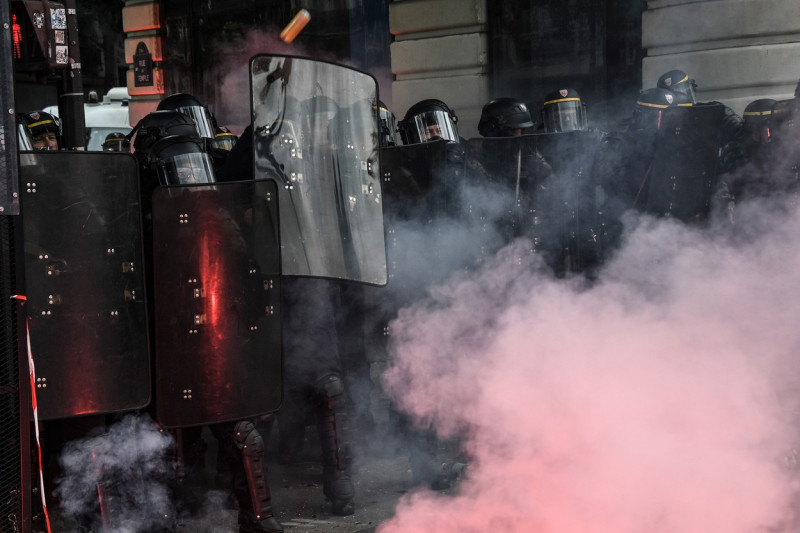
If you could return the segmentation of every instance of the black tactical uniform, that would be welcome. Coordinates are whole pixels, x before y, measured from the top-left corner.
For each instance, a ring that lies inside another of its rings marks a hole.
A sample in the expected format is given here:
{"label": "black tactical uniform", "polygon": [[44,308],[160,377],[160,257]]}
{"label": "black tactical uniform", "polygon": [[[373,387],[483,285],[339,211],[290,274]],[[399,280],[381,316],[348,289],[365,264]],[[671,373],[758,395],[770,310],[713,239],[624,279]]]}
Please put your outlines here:
{"label": "black tactical uniform", "polygon": [[[135,155],[140,164],[142,184],[141,188],[145,234],[145,251],[152,263],[152,223],[149,219],[151,208],[150,197],[157,186],[166,185],[212,183],[216,181],[213,162],[207,152],[207,142],[198,137],[194,121],[186,115],[176,110],[159,110],[143,118],[133,130]],[[255,421],[245,420],[235,423],[223,423],[212,425],[212,431],[219,440],[221,455],[227,458],[231,474],[229,481],[232,490],[238,501],[240,533],[261,532],[279,533],[284,530],[273,516],[263,457],[265,450],[264,441],[255,426]],[[190,428],[185,435],[186,444],[190,449],[202,445],[199,436],[199,428]],[[149,298],[151,305],[157,295],[150,293]],[[152,291],[153,282],[151,278],[147,290]],[[153,269],[147,269],[149,277]]]}

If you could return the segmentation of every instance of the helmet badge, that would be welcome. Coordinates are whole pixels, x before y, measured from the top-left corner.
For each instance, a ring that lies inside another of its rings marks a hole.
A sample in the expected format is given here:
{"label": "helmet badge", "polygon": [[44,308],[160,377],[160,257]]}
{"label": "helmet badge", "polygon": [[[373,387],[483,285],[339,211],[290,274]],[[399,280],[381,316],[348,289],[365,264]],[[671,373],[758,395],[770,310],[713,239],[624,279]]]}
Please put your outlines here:
{"label": "helmet badge", "polygon": [[37,112],[33,112],[35,113],[31,113],[30,117],[34,120],[39,120],[40,116],[41,115]]}
{"label": "helmet badge", "polygon": [[568,90],[566,89],[561,89],[560,91],[559,89],[559,93],[562,97],[566,97],[568,93]]}
{"label": "helmet badge", "polygon": [[669,78],[665,78],[664,82],[667,87],[670,87],[672,83],[672,81],[671,77],[667,77]]}
{"label": "helmet badge", "polygon": [[673,102],[673,95],[669,94],[667,94],[666,96],[665,94],[666,101],[667,99],[668,104],[672,104]]}

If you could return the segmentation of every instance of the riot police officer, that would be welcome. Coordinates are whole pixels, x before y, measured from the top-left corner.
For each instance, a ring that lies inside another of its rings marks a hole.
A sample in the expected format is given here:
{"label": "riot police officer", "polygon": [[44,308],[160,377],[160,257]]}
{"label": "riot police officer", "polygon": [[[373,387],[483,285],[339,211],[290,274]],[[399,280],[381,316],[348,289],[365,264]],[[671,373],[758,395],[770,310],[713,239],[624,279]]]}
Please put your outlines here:
{"label": "riot police officer", "polygon": [[693,105],[689,95],[653,88],[642,92],[638,97],[632,123],[628,131],[608,145],[606,157],[618,155],[619,161],[606,163],[603,168],[613,168],[605,184],[616,198],[622,198],[626,206],[658,216],[673,217],[685,222],[703,222],[710,211],[712,192],[716,186],[719,147],[717,141],[717,136],[724,113],[722,104]]}
{"label": "riot police officer", "polygon": [[776,100],[768,98],[753,100],[746,107],[743,114],[743,125],[744,133],[740,138],[726,144],[720,153],[721,177],[715,197],[715,201],[727,208],[730,220],[733,221],[733,211],[736,203],[748,196],[759,196],[769,193],[769,178],[772,150],[772,121]]}
{"label": "riot police officer", "polygon": [[[674,69],[663,73],[658,79],[656,87],[668,90],[673,93],[684,95],[690,99],[692,105],[724,105],[719,102],[714,101],[710,102],[697,102],[696,93],[697,83],[684,70]],[[724,116],[719,134],[719,144],[722,148],[728,143],[740,138],[743,133],[743,119],[728,106],[724,106]]]}
{"label": "riot police officer", "polygon": [[[135,154],[141,165],[143,218],[145,229],[145,251],[152,259],[152,226],[150,218],[151,203],[149,197],[158,185],[214,183],[216,180],[212,161],[206,149],[207,142],[199,138],[194,122],[181,112],[168,110],[158,110],[144,117],[133,129]],[[229,482],[239,505],[239,533],[264,532],[278,533],[284,531],[273,515],[270,494],[263,462],[265,449],[264,440],[251,419],[233,423],[214,424],[211,428],[218,440],[221,453],[231,471]],[[151,303],[157,295],[149,294]],[[151,279],[147,286],[152,288],[153,283]]]}
{"label": "riot police officer", "polygon": [[426,99],[416,103],[409,108],[405,116],[397,126],[404,144],[412,144],[433,141],[443,139],[449,143],[460,144],[464,141],[459,136],[456,124],[458,119],[454,111],[447,106],[443,101],[436,99]]}
{"label": "riot police officer", "polygon": [[237,140],[230,131],[219,127],[214,116],[208,108],[192,95],[187,93],[173,93],[160,101],[157,110],[167,110],[180,112],[193,121],[199,137],[205,140],[207,152],[213,160],[215,172],[220,172],[228,153],[233,147]]}
{"label": "riot police officer", "polygon": [[173,93],[159,102],[157,110],[167,110],[178,111],[190,117],[194,122],[199,136],[213,141],[215,138],[216,122],[210,111],[193,96],[186,93]]}
{"label": "riot police officer", "polygon": [[600,177],[601,184],[607,198],[606,207],[609,249],[614,248],[619,241],[622,229],[621,222],[623,214],[637,205],[652,171],[653,160],[658,133],[664,121],[664,110],[680,104],[691,105],[690,97],[686,95],[679,96],[665,89],[652,88],[643,91],[638,95],[630,118],[624,130],[608,133],[603,142],[604,149],[599,153],[599,164],[595,167],[603,173]]}
{"label": "riot police officer", "polygon": [[484,105],[478,125],[478,131],[484,137],[507,137],[521,135],[534,126],[529,109],[525,103],[520,100],[509,97],[502,97],[493,100]]}
{"label": "riot police officer", "polygon": [[436,185],[437,193],[448,210],[455,214],[460,209],[456,204],[457,195],[455,189],[463,177],[466,151],[466,140],[459,136],[457,126],[458,118],[455,112],[443,101],[436,99],[424,99],[409,107],[403,119],[398,124],[398,130],[404,145],[415,144],[445,140],[446,164],[445,173]]}
{"label": "riot police officer", "polygon": [[732,172],[748,163],[763,156],[766,152],[765,147],[771,143],[772,137],[772,129],[771,120],[776,100],[769,98],[753,100],[746,107],[743,114],[743,127],[744,133],[740,138],[724,147],[720,158],[723,172]]}
{"label": "riot police officer", "polygon": [[102,145],[102,150],[108,152],[128,152],[128,142],[125,134],[121,132],[111,132],[106,136]]}
{"label": "riot police officer", "polygon": [[[354,514],[355,489],[351,477],[351,429],[349,425],[348,398],[340,356],[335,307],[338,296],[337,289],[331,281],[308,278],[284,277],[281,282],[282,335],[284,359],[284,401],[276,416],[279,432],[278,461],[285,464],[294,462],[304,443],[306,424],[311,421],[316,424],[322,453],[323,479],[323,493],[330,502],[333,513],[341,516]],[[307,133],[327,131],[329,119],[335,115],[335,102],[320,98],[304,102],[303,111],[319,116],[287,116],[282,119],[280,139],[295,145],[297,139],[295,125]],[[252,125],[248,125],[222,166],[222,181],[252,180],[254,174],[252,152],[256,141]],[[302,160],[309,165],[320,162],[331,155],[322,142]],[[282,181],[280,166],[276,165],[272,170],[275,180]]]}
{"label": "riot police officer", "polygon": [[543,124],[545,132],[550,133],[588,130],[588,124],[585,104],[576,90],[571,88],[563,88],[546,95],[541,110]]}
{"label": "riot police officer", "polygon": [[228,152],[232,150],[238,140],[237,136],[233,134],[229,128],[218,126],[215,132],[214,147],[218,150]]}
{"label": "riot police officer", "polygon": [[25,127],[30,143],[32,150],[59,150],[60,146],[62,131],[62,126],[60,118],[43,111],[34,111],[20,115],[20,121]]}

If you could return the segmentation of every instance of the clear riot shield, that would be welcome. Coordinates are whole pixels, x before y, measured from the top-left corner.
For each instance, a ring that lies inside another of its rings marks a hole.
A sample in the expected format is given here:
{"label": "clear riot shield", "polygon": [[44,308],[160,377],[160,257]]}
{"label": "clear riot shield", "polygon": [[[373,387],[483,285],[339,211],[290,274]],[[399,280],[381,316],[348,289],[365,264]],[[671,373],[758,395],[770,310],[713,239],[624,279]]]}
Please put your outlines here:
{"label": "clear riot shield", "polygon": [[31,347],[36,367],[36,382],[39,417],[44,420],[80,415],[130,410],[144,407],[150,401],[150,379],[137,161],[132,156],[124,154],[55,151],[20,153],[21,183],[25,184],[22,198],[27,308]]}
{"label": "clear riot shield", "polygon": [[685,222],[696,222],[705,220],[709,214],[713,192],[716,184],[720,129],[725,110],[722,104],[715,103],[686,107],[673,107],[665,109],[649,174],[640,188],[642,192],[637,204],[647,212],[661,216],[674,217]]}
{"label": "clear riot shield", "polygon": [[280,262],[276,182],[267,180],[198,185],[159,187],[153,195],[153,264],[155,303],[155,394],[156,420],[168,427],[180,427],[243,419],[275,411],[279,407],[282,393],[282,372],[280,316]]}
{"label": "clear riot shield", "polygon": [[379,285],[386,284],[386,260],[383,225],[378,144],[377,85],[370,75],[344,66],[300,57],[261,55],[252,58],[250,63],[255,179],[272,179],[278,183],[282,264],[282,275],[323,277],[350,280]]}

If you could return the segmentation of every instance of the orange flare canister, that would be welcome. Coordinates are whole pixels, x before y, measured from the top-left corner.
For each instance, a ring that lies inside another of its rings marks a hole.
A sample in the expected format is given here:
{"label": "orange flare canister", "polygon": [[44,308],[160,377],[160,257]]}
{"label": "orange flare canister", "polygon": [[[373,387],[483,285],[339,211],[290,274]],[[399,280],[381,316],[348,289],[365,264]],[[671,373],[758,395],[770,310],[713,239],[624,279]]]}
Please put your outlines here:
{"label": "orange flare canister", "polygon": [[282,31],[280,34],[280,39],[287,43],[291,43],[307,24],[310,20],[311,16],[308,10],[302,8],[293,18]]}

